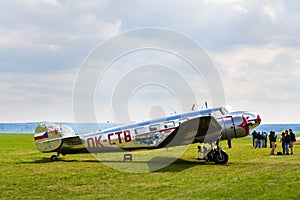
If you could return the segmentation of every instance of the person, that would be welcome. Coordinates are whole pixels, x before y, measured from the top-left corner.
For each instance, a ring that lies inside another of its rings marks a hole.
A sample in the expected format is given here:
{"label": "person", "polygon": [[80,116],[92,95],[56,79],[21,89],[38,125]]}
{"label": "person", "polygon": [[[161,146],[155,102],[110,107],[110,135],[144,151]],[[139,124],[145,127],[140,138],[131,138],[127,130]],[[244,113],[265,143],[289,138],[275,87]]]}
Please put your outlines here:
{"label": "person", "polygon": [[268,134],[269,133],[265,132],[266,135],[265,140],[265,148],[267,148],[268,144],[267,146],[268,138]]}
{"label": "person", "polygon": [[230,148],[232,147],[231,139],[229,139],[227,140],[228,148]]}
{"label": "person", "polygon": [[289,155],[289,150],[290,140],[291,142],[290,136],[288,130],[285,130],[285,151],[286,155]]}
{"label": "person", "polygon": [[257,140],[256,142],[257,138],[257,132],[254,130],[252,133],[252,139],[253,147],[257,148],[256,147],[256,144]]}
{"label": "person", "polygon": [[276,143],[277,136],[275,132],[273,131],[271,131],[269,137],[269,141],[270,139],[272,149],[271,150],[270,155],[275,155]]}
{"label": "person", "polygon": [[262,144],[261,143],[262,147],[262,148],[266,148],[266,141],[267,135],[265,131],[263,131],[261,135],[262,140],[261,138]]}
{"label": "person", "polygon": [[282,145],[282,153],[284,156],[285,152],[285,133],[286,132],[282,131],[280,139],[279,139]]}
{"label": "person", "polygon": [[256,136],[256,147],[254,148],[261,148],[262,137],[261,132],[258,132]]}
{"label": "person", "polygon": [[272,147],[272,143],[270,139],[271,135],[272,130],[269,135],[269,144],[271,149]]}
{"label": "person", "polygon": [[294,143],[296,140],[295,134],[293,133],[292,129],[289,129],[290,141],[289,148],[290,146],[290,154],[293,155],[294,149]]}

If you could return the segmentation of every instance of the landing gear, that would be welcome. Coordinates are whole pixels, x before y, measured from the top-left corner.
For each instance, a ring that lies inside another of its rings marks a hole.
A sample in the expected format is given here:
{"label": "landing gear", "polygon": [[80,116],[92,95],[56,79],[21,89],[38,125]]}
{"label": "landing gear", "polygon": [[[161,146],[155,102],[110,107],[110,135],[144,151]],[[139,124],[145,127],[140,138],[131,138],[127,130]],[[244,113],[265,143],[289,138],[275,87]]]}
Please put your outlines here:
{"label": "landing gear", "polygon": [[220,149],[218,153],[217,150],[215,153],[214,151],[213,158],[215,163],[218,164],[226,164],[228,161],[228,155],[225,151],[221,150]]}
{"label": "landing gear", "polygon": [[57,155],[53,155],[50,157],[51,161],[57,161],[59,157],[60,154],[58,152]]}
{"label": "landing gear", "polygon": [[207,146],[208,144],[202,146],[198,146],[198,160],[204,160],[214,162],[217,164],[226,164],[228,161],[228,155],[225,151],[221,149],[219,141],[221,140],[219,139],[214,143],[210,143],[209,146]]}

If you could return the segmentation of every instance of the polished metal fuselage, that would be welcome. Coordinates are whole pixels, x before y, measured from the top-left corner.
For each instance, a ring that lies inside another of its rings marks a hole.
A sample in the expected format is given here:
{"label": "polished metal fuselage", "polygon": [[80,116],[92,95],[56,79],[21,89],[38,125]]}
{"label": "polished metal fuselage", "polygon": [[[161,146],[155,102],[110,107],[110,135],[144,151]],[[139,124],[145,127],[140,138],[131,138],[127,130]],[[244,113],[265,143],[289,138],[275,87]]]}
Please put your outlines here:
{"label": "polished metal fuselage", "polygon": [[62,128],[55,127],[51,126],[51,131],[48,125],[40,125],[44,128],[39,128],[39,133],[44,131],[49,132],[53,131],[57,129],[56,135],[50,135],[51,138],[36,140],[37,148],[42,152],[51,152],[55,151],[63,154],[78,153],[94,152],[117,151],[139,149],[146,149],[167,147],[171,146],[186,145],[197,142],[203,143],[210,143],[220,138],[223,140],[228,139],[243,137],[249,134],[248,120],[240,113],[232,115],[229,113],[224,112],[224,107],[218,107],[183,114],[179,114],[157,119],[151,120],[120,126],[102,131],[81,135],[69,134],[65,136]]}

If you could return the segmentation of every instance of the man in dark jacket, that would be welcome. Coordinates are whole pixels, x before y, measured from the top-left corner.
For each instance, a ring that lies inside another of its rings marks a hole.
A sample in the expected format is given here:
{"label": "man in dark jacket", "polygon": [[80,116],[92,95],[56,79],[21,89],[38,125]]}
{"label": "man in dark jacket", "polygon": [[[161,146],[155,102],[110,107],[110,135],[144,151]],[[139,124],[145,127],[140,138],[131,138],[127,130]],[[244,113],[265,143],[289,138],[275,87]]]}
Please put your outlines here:
{"label": "man in dark jacket", "polygon": [[277,136],[275,132],[273,131],[271,131],[270,134],[269,138],[270,140],[272,149],[271,150],[270,155],[274,155],[275,154],[276,144],[276,140]]}
{"label": "man in dark jacket", "polygon": [[290,153],[292,156],[294,148],[294,143],[296,140],[295,134],[293,133],[292,129],[289,129],[290,141],[289,148],[290,146],[291,153]]}
{"label": "man in dark jacket", "polygon": [[290,137],[289,133],[286,129],[284,138],[285,142],[285,151],[286,155],[289,155],[289,148],[291,140]]}
{"label": "man in dark jacket", "polygon": [[255,130],[254,130],[252,133],[252,137],[253,147],[257,148],[256,147],[257,133]]}

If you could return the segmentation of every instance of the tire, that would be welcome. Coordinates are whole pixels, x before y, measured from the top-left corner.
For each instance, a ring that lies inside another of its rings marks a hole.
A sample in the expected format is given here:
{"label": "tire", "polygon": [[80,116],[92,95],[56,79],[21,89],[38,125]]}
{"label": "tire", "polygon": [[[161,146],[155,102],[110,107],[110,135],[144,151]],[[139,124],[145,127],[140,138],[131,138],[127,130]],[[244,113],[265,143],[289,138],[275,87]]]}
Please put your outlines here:
{"label": "tire", "polygon": [[214,160],[215,163],[218,164],[226,164],[228,161],[228,155],[225,151],[221,150],[216,152],[215,152],[213,156]]}

